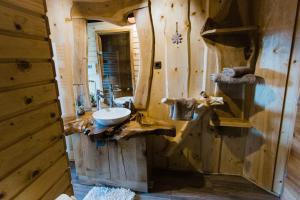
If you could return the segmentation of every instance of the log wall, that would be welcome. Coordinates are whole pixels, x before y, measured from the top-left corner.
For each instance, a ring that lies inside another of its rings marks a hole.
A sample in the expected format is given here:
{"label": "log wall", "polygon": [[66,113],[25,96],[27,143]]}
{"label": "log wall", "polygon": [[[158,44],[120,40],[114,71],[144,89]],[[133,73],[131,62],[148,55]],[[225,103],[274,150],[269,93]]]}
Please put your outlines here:
{"label": "log wall", "polygon": [[73,194],[72,187],[70,180],[70,172],[68,166],[68,159],[65,150],[65,141],[63,135],[63,127],[61,117],[61,111],[58,96],[58,91],[54,64],[52,58],[53,56],[49,32],[48,20],[45,14],[46,12],[45,2],[42,0],[10,1],[6,0],[0,2],[0,104],[1,113],[0,120],[0,199],[53,199],[62,193]]}

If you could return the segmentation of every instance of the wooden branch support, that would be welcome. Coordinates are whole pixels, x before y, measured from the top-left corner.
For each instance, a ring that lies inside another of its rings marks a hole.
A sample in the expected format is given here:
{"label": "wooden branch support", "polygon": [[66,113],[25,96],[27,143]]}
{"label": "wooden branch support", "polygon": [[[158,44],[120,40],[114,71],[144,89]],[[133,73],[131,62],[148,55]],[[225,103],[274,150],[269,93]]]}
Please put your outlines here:
{"label": "wooden branch support", "polygon": [[218,126],[229,127],[246,128],[251,128],[252,126],[252,124],[247,120],[239,118],[223,118],[221,117],[217,120],[210,120],[210,125],[213,126]]}
{"label": "wooden branch support", "polygon": [[[218,97],[211,96],[204,98],[204,97],[200,99],[196,100],[197,106],[197,108],[201,108],[203,106],[210,107],[208,106],[224,105],[224,102],[223,97]],[[176,100],[179,100],[177,99],[168,98],[164,98],[161,100],[161,104],[162,103],[170,105],[174,104]],[[189,100],[188,98],[187,100]]]}
{"label": "wooden branch support", "polygon": [[201,33],[201,36],[206,36],[213,35],[230,34],[240,34],[252,32],[256,31],[259,28],[256,26],[241,26],[239,27],[223,28],[219,28],[215,29],[207,30]]}
{"label": "wooden branch support", "polygon": [[71,135],[75,133],[83,133],[86,129],[87,128],[91,126],[92,124],[91,119],[92,121],[92,113],[90,112],[86,112],[85,114],[79,117],[65,118],[63,119],[64,125],[64,135],[66,136]]}
{"label": "wooden branch support", "polygon": [[176,130],[175,126],[172,126],[168,124],[162,123],[158,121],[157,121],[153,123],[139,123],[136,121],[131,121],[128,123],[124,124],[120,133],[113,136],[113,139],[118,140],[123,139],[127,139],[131,137],[144,136],[150,134],[159,135],[163,135],[173,137],[177,136],[176,135]]}

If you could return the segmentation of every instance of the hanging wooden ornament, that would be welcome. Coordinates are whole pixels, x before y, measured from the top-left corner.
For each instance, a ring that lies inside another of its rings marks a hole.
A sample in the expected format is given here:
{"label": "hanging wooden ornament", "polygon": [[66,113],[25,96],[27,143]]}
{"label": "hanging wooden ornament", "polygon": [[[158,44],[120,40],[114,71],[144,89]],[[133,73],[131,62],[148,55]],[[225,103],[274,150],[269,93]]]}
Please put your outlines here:
{"label": "hanging wooden ornament", "polygon": [[173,44],[177,44],[177,45],[181,43],[182,43],[183,38],[182,35],[183,34],[178,33],[178,22],[176,22],[176,32],[172,37],[172,42]]}

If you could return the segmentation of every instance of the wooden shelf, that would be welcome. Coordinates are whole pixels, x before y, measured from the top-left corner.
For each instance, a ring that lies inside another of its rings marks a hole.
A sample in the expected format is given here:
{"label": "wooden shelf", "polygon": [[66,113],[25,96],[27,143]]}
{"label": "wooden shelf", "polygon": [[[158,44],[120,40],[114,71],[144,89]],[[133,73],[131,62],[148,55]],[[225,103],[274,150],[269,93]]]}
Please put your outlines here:
{"label": "wooden shelf", "polygon": [[222,28],[207,30],[200,34],[203,36],[220,35],[227,34],[239,34],[243,33],[252,32],[257,30],[257,26],[242,26],[240,27],[226,28]]}
{"label": "wooden shelf", "polygon": [[215,126],[232,127],[246,128],[250,128],[252,127],[251,123],[247,120],[242,119],[238,118],[223,118],[221,117],[217,120],[219,121],[214,121],[210,120],[210,124],[211,126]]}

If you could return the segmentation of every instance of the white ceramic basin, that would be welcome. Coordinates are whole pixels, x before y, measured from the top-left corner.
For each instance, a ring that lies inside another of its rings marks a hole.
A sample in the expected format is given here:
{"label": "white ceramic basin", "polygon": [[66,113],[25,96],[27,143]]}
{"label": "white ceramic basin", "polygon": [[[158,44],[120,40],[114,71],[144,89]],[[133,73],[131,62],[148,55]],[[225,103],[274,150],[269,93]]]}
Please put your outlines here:
{"label": "white ceramic basin", "polygon": [[126,102],[129,102],[131,100],[133,103],[134,101],[134,100],[132,96],[125,96],[123,97],[115,98],[114,101],[114,103],[118,105],[122,105]]}
{"label": "white ceramic basin", "polygon": [[99,124],[103,126],[108,126],[115,125],[121,123],[127,119],[129,118],[131,112],[129,109],[125,108],[121,108],[115,107],[117,108],[105,108],[95,112],[92,115],[97,124]]}

